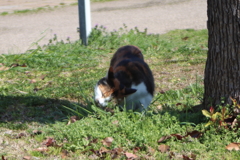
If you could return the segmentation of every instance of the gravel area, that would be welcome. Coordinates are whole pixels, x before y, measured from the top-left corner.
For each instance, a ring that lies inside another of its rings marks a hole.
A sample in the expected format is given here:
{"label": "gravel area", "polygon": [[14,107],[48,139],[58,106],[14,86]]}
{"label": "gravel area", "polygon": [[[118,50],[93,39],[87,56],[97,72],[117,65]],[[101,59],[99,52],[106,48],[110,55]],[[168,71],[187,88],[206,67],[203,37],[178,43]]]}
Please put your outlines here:
{"label": "gravel area", "polygon": [[[53,38],[55,33],[59,40],[65,40],[69,37],[71,41],[79,40],[79,34],[77,33],[78,21],[78,5],[69,5],[78,1],[74,0],[41,0],[43,1],[35,0],[1,0],[0,5],[0,13],[6,11],[10,13],[15,10],[34,9],[41,7],[48,7],[61,6],[65,3],[64,7],[58,7],[51,10],[30,13],[18,14],[11,14],[4,16],[0,16],[0,54],[15,54],[24,53],[25,51],[36,47],[35,43],[42,45],[47,44],[51,38]],[[141,31],[148,27],[148,33],[155,33],[162,34],[175,29],[185,29],[189,28],[198,29],[206,29],[207,15],[207,4],[206,0],[125,0],[115,0],[117,1],[91,3],[91,22],[93,28],[96,24],[105,26],[110,31],[115,29],[117,30],[125,24],[130,28],[138,27]]]}

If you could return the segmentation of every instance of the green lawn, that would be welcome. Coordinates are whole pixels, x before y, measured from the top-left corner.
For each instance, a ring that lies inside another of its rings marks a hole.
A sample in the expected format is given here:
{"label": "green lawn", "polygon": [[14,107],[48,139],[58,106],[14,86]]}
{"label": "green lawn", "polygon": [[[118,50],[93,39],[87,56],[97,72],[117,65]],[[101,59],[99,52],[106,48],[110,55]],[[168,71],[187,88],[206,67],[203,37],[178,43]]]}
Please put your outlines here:
{"label": "green lawn", "polygon": [[[45,46],[39,46],[38,49],[28,51],[24,54],[14,55],[0,55],[0,156],[10,159],[34,158],[45,159],[132,159],[181,159],[185,158],[200,159],[240,159],[239,151],[228,151],[225,147],[232,142],[240,142],[240,131],[213,126],[205,127],[208,120],[200,111],[192,110],[195,105],[201,104],[203,93],[203,74],[207,51],[207,30],[175,30],[163,35],[149,34],[145,31],[140,31],[136,28],[129,31],[125,25],[117,31],[107,32],[103,26],[95,26],[89,40],[89,46],[84,46],[79,42],[59,41],[56,36]],[[121,111],[113,104],[109,104],[108,108],[102,109],[96,107],[92,101],[94,84],[106,74],[112,54],[120,47],[128,44],[137,45],[142,51],[146,61],[152,70],[155,78],[156,90],[154,99],[148,111],[140,113]]]}

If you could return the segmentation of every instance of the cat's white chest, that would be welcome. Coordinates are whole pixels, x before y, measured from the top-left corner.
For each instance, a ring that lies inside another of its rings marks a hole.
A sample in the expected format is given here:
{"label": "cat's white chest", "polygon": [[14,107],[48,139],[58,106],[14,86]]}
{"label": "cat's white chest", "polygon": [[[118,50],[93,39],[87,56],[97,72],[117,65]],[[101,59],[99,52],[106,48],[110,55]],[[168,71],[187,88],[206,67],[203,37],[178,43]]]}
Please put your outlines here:
{"label": "cat's white chest", "polygon": [[131,88],[136,89],[138,90],[134,93],[126,97],[125,102],[126,100],[126,105],[127,109],[133,109],[131,108],[135,109],[138,108],[140,112],[141,111],[145,109],[149,106],[151,102],[153,97],[147,90],[147,88],[146,86],[143,82],[137,85],[132,84]]}

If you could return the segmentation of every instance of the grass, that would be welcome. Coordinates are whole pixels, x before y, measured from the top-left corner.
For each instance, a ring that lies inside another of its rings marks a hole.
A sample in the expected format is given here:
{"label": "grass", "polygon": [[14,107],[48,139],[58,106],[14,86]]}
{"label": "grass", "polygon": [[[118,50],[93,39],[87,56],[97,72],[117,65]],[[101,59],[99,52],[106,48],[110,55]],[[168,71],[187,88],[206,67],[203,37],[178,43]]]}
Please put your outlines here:
{"label": "grass", "polygon": [[[45,46],[40,46],[34,50],[29,50],[25,54],[0,56],[0,133],[0,155],[10,159],[21,159],[25,156],[34,157],[41,159],[113,159],[124,159],[129,158],[129,152],[141,159],[181,159],[183,154],[188,157],[195,156],[199,159],[240,159],[238,151],[226,151],[225,146],[232,142],[239,142],[240,131],[230,131],[223,128],[217,129],[212,127],[204,128],[207,120],[201,113],[193,111],[193,106],[200,104],[203,94],[203,71],[206,59],[207,47],[207,30],[175,30],[163,35],[149,34],[145,31],[140,31],[136,28],[129,30],[125,25],[117,31],[109,32],[102,26],[95,26],[89,40],[89,46],[84,46],[79,42],[59,41],[56,36]],[[105,75],[111,58],[116,49],[127,44],[137,45],[142,51],[146,60],[154,74],[156,89],[154,100],[146,113],[139,113],[120,111],[114,104],[110,104],[107,109],[97,108],[92,101],[93,87],[98,80]],[[157,142],[161,137],[173,134],[185,135],[196,130],[204,134],[199,138],[193,138],[189,136],[179,141],[174,135],[163,142]],[[162,153],[158,147],[162,144],[170,146],[170,150]],[[111,142],[106,142],[105,138],[110,138]],[[78,119],[71,117],[75,115]]]}

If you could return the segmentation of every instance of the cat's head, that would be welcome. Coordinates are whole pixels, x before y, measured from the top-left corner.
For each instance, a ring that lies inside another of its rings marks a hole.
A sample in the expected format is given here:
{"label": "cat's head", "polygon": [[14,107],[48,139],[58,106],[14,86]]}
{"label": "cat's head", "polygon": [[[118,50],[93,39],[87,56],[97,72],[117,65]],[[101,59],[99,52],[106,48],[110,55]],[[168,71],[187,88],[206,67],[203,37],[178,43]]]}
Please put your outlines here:
{"label": "cat's head", "polygon": [[107,106],[108,102],[112,100],[113,99],[117,102],[115,103],[119,103],[123,102],[125,96],[135,93],[137,91],[136,89],[128,88],[122,84],[120,83],[118,79],[114,77],[113,68],[111,67],[110,66],[107,77],[105,77],[99,80],[96,85],[94,91],[94,100],[97,105],[103,107]]}

